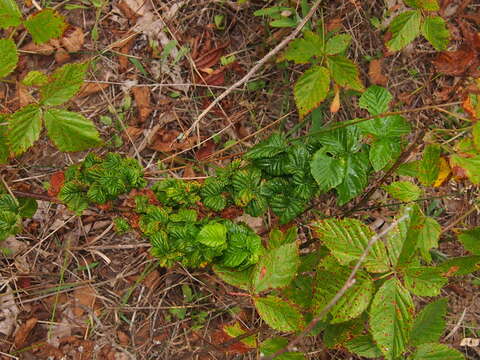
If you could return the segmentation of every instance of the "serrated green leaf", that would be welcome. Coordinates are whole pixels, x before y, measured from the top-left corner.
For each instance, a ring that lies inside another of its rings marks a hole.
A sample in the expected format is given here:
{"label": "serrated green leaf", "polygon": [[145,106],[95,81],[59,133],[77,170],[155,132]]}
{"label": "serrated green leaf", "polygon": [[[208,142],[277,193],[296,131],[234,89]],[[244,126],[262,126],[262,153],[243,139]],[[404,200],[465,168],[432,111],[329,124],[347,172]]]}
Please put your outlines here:
{"label": "serrated green leaf", "polygon": [[321,192],[325,192],[339,185],[344,180],[346,172],[345,159],[339,159],[326,155],[324,150],[321,149],[315,153],[310,164],[311,172],[312,175],[319,186]]}
{"label": "serrated green leaf", "polygon": [[398,51],[402,49],[409,44],[414,41],[417,36],[420,35],[421,20],[422,18],[421,12],[418,10],[413,10],[409,11],[405,11],[393,19],[389,29],[392,34],[392,38],[386,43],[390,51]]}
{"label": "serrated green leaf", "polygon": [[18,61],[18,57],[17,50],[15,43],[10,39],[0,39],[0,79],[10,74],[14,70],[17,65]]}
{"label": "serrated green leaf", "polygon": [[258,159],[267,158],[271,158],[277,155],[286,151],[288,146],[287,142],[284,135],[278,133],[274,133],[266,139],[262,141],[249,150],[244,156],[245,159],[253,160]]}
{"label": "serrated green leaf", "polygon": [[425,306],[416,317],[412,328],[411,335],[410,345],[415,346],[432,342],[438,342],[445,329],[446,324],[445,319],[447,308],[447,298],[442,298]]}
{"label": "serrated green leaf", "polygon": [[305,72],[297,81],[294,87],[294,94],[295,100],[300,116],[303,117],[316,108],[324,101],[328,93],[330,86],[330,73],[327,68],[320,66],[313,66]]}
{"label": "serrated green leaf", "polygon": [[[261,357],[265,357],[270,356],[280,350],[284,348],[288,345],[288,339],[283,337],[276,337],[274,338],[270,338],[264,341],[260,346]],[[287,352],[275,358],[275,359],[280,360],[306,360],[305,356],[299,352]]]}
{"label": "serrated green leaf", "polygon": [[461,168],[466,172],[467,176],[472,183],[476,185],[480,184],[480,155],[472,157],[463,157],[456,154],[450,155],[450,162],[452,166],[457,166]]}
{"label": "serrated green leaf", "polygon": [[350,340],[345,343],[345,346],[350,352],[362,357],[369,358],[378,358],[382,356],[382,353],[375,343],[371,335],[370,334],[364,335],[357,336]]}
{"label": "serrated green leaf", "polygon": [[368,177],[369,165],[368,154],[365,152],[357,152],[359,153],[352,154],[346,157],[346,174],[343,182],[336,187],[336,189],[338,196],[337,200],[339,205],[342,206],[363,192],[368,183]]}
{"label": "serrated green leaf", "polygon": [[27,86],[42,86],[48,83],[48,78],[43,72],[39,71],[31,71],[22,79],[21,83]]}
{"label": "serrated green leaf", "polygon": [[390,102],[392,101],[393,97],[390,92],[386,89],[376,85],[368,87],[366,91],[362,94],[359,100],[359,106],[364,109],[365,109],[372,115],[378,115],[384,113],[388,111]]}
{"label": "serrated green leaf", "polygon": [[417,200],[422,194],[422,190],[416,185],[410,182],[406,181],[397,181],[383,187],[393,198],[405,202],[409,202]]}
{"label": "serrated green leaf", "polygon": [[360,133],[358,127],[354,126],[349,126],[341,128],[322,133],[315,136],[315,140],[322,144],[324,147],[326,152],[336,155],[344,155],[357,152],[360,148]]}
{"label": "serrated green leaf", "polygon": [[296,226],[291,226],[288,230],[284,231],[275,228],[270,232],[269,237],[268,244],[268,248],[271,249],[277,248],[285,244],[291,243],[296,241],[297,237],[298,229]]}
{"label": "serrated green leaf", "polygon": [[476,255],[472,256],[468,256],[453,258],[445,261],[439,266],[448,276],[461,276],[469,274],[480,269],[480,256]]}
{"label": "serrated green leaf", "polygon": [[423,221],[420,226],[418,233],[418,241],[417,246],[423,258],[426,262],[430,263],[431,261],[430,249],[438,247],[438,243],[441,232],[441,225],[434,219],[430,217],[425,217]]}
{"label": "serrated green leaf", "polygon": [[480,255],[480,227],[476,227],[476,228],[465,231],[461,233],[458,237],[458,238],[466,250],[475,255]]}
{"label": "serrated green leaf", "polygon": [[343,56],[339,55],[329,56],[327,59],[328,66],[331,72],[331,75],[335,83],[343,87],[359,91],[365,90],[360,78],[359,74],[359,70],[356,64],[347,58]]}
{"label": "serrated green leaf", "polygon": [[69,181],[64,184],[59,193],[58,197],[61,201],[65,203],[70,210],[75,212],[77,215],[81,215],[84,210],[88,208],[88,202],[85,189],[82,185],[75,181]]}
{"label": "serrated green leaf", "polygon": [[321,56],[323,53],[323,49],[324,45],[321,37],[317,34],[310,31],[305,31],[303,38],[293,40],[285,52],[284,57],[287,60],[293,61],[298,64],[308,63],[312,57],[317,56]]}
{"label": "serrated green leaf", "polygon": [[387,360],[392,360],[402,355],[406,348],[408,343],[411,326],[413,322],[414,306],[412,299],[409,293],[396,278],[391,278],[382,285],[374,297],[370,311],[370,318],[369,322],[372,335],[375,341]]}
{"label": "serrated green leaf", "polygon": [[231,285],[239,288],[245,290],[249,290],[252,276],[253,267],[248,268],[244,270],[240,271],[222,266],[218,265],[214,265],[213,270],[217,276],[225,282]]}
{"label": "serrated green leaf", "polygon": [[[338,323],[345,322],[358,317],[366,310],[372,298],[374,291],[374,285],[372,280],[368,274],[362,270],[357,273],[355,284],[349,289],[345,293],[332,308],[329,313],[332,317],[331,323]],[[317,313],[321,312],[324,308],[344,285],[348,278],[351,272],[350,268],[341,266],[335,261],[327,267],[322,266],[323,262],[319,264],[316,272],[315,281],[315,287],[313,303],[313,311]]]}
{"label": "serrated green leaf", "polygon": [[377,118],[365,121],[357,125],[362,133],[372,135],[377,138],[392,138],[399,142],[399,137],[409,134],[411,130],[410,124],[400,115],[394,115],[381,118]]}
{"label": "serrated green leaf", "polygon": [[300,312],[294,305],[276,296],[268,296],[266,297],[260,297],[254,298],[254,304],[261,318],[272,328],[279,331],[288,332],[301,330],[305,325],[305,321],[302,314]]}
{"label": "serrated green leaf", "polygon": [[19,205],[18,210],[18,214],[23,218],[31,218],[36,212],[38,208],[38,204],[36,200],[31,198],[19,198],[18,201]]}
{"label": "serrated green leaf", "polygon": [[[0,28],[5,29],[9,27],[16,26],[20,25],[22,17],[20,9],[19,9],[15,0],[0,0]],[[1,49],[0,52],[1,55]]]}
{"label": "serrated green leaf", "polygon": [[[10,153],[7,134],[7,126],[0,125],[0,164],[4,164],[8,162],[8,160]],[[4,116],[0,114],[0,122],[6,122],[7,118]]]}
{"label": "serrated green leaf", "polygon": [[438,296],[442,287],[446,285],[448,281],[448,279],[442,276],[442,269],[440,268],[420,266],[411,266],[404,269],[404,279],[405,287],[412,293],[419,296]]}
{"label": "serrated green leaf", "polygon": [[54,10],[50,9],[44,9],[29,17],[24,23],[25,28],[26,28],[32,37],[35,43],[39,44],[47,42],[51,39],[60,37],[63,33],[67,26],[62,16]]}
{"label": "serrated green leaf", "polygon": [[426,146],[424,150],[423,157],[419,164],[417,177],[424,186],[429,186],[433,185],[437,178],[440,170],[440,158],[441,150],[438,145],[431,144]]}
{"label": "serrated green leaf", "polygon": [[212,224],[208,224],[202,227],[195,240],[210,247],[222,247],[226,246],[227,237],[226,236],[227,229],[224,224],[218,223],[214,223]]}
{"label": "serrated green leaf", "polygon": [[446,345],[437,343],[429,343],[418,346],[415,352],[408,360],[464,360],[465,358],[462,353]]}
{"label": "serrated green leaf", "polygon": [[473,145],[477,151],[480,151],[480,121],[476,121],[473,125],[472,130]]}
{"label": "serrated green leaf", "polygon": [[13,153],[17,155],[22,153],[32,146],[35,141],[39,138],[42,126],[42,112],[38,105],[28,105],[13,114],[8,118],[9,126],[9,133],[8,135],[10,147]]}
{"label": "serrated green leaf", "polygon": [[422,26],[422,33],[423,35],[437,51],[445,51],[449,43],[450,38],[450,34],[445,20],[439,16],[429,16],[424,19]]}
{"label": "serrated green leaf", "polygon": [[288,286],[294,278],[296,276],[299,263],[298,247],[296,243],[289,243],[268,251],[265,255],[261,257],[259,262],[254,267],[252,279],[252,286],[255,293],[259,293],[269,289],[282,288]]}
{"label": "serrated green leaf", "polygon": [[288,287],[283,290],[282,294],[285,298],[294,303],[300,307],[305,311],[310,310],[312,304],[313,284],[313,278],[307,275],[302,276],[298,276],[292,281]]}
{"label": "serrated green leaf", "polygon": [[372,166],[375,171],[380,171],[396,160],[401,153],[402,149],[402,145],[399,139],[391,138],[380,138],[372,143],[369,152],[369,159]]}
{"label": "serrated green leaf", "polygon": [[348,48],[350,44],[352,39],[350,35],[348,34],[340,34],[334,36],[327,41],[325,48],[325,53],[328,55],[336,55],[344,52]]}
{"label": "serrated green leaf", "polygon": [[[326,219],[313,224],[315,230],[317,235],[323,243],[332,253],[340,264],[344,265],[348,265],[353,261],[358,260],[361,255],[364,251],[368,243],[375,234],[370,228],[359,221],[355,219]],[[377,241],[372,247],[365,260],[364,265],[368,272],[379,273],[387,272],[389,268],[385,247],[381,241]]]}
{"label": "serrated green leaf", "polygon": [[8,211],[0,211],[0,241],[5,240],[8,236],[16,234],[21,230],[21,218],[18,214]]}
{"label": "serrated green leaf", "polygon": [[219,211],[223,210],[226,206],[227,205],[227,201],[225,197],[221,195],[213,195],[215,196],[210,196],[203,198],[203,204],[214,211]]}
{"label": "serrated green leaf", "polygon": [[80,114],[62,109],[51,108],[44,112],[45,125],[47,129],[49,137],[52,141],[60,150],[65,152],[72,151],[82,151],[99,145],[101,142],[98,131],[92,121],[84,117]]}
{"label": "serrated green leaf", "polygon": [[440,10],[440,7],[437,0],[404,0],[405,4],[409,6],[417,9],[421,9],[429,11],[436,11]]}
{"label": "serrated green leaf", "polygon": [[363,316],[347,322],[332,324],[328,324],[323,334],[323,341],[326,346],[330,348],[334,348],[340,346],[344,346],[347,341],[353,338],[360,336],[364,328],[366,319]]}
{"label": "serrated green leaf", "polygon": [[0,211],[6,211],[14,213],[18,213],[19,205],[17,201],[14,197],[9,194],[0,194]]}
{"label": "serrated green leaf", "polygon": [[40,91],[42,104],[52,106],[60,105],[71,99],[71,98],[78,93],[83,83],[88,65],[88,63],[78,63],[74,64],[67,64],[59,68],[51,75],[49,83],[41,87]]}

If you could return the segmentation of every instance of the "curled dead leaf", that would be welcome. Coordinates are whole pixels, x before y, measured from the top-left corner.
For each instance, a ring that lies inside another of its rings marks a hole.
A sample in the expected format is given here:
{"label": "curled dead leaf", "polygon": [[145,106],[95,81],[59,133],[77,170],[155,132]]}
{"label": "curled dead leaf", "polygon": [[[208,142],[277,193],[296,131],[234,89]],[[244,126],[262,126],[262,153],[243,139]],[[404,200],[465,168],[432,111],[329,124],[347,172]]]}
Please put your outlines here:
{"label": "curled dead leaf", "polygon": [[30,42],[20,49],[27,52],[31,52],[36,54],[48,56],[53,54],[55,50],[55,47],[48,43],[40,44],[35,44],[34,42]]}
{"label": "curled dead leaf", "polygon": [[97,93],[106,89],[110,86],[108,83],[88,82],[83,85],[77,96],[79,98],[87,97],[88,96]]}
{"label": "curled dead leaf", "polygon": [[84,34],[82,29],[78,27],[71,26],[65,31],[60,41],[63,47],[69,52],[77,52],[83,47],[84,43]]}
{"label": "curled dead leaf", "polygon": [[136,104],[138,112],[138,122],[143,123],[148,117],[153,110],[151,106],[151,102],[150,89],[149,87],[132,87],[132,91]]}
{"label": "curled dead leaf", "polygon": [[197,141],[197,138],[192,136],[188,138],[183,141],[177,141],[177,137],[180,135],[180,131],[174,130],[160,129],[152,138],[151,143],[147,146],[151,149],[162,152],[170,152],[174,151],[190,149],[194,146]]}
{"label": "curled dead leaf", "polygon": [[387,82],[387,77],[383,74],[382,69],[382,59],[373,59],[369,64],[369,71],[368,73],[370,82],[373,84],[382,86],[386,86]]}
{"label": "curled dead leaf", "polygon": [[34,328],[38,321],[38,319],[33,317],[33,318],[28,319],[25,323],[20,326],[17,331],[14,338],[14,344],[16,348],[18,348],[22,347],[25,343],[32,329]]}
{"label": "curled dead leaf", "polygon": [[63,186],[65,179],[65,175],[63,171],[58,171],[53,174],[50,179],[50,186],[48,190],[48,194],[53,197],[56,197],[60,191]]}
{"label": "curled dead leaf", "polygon": [[334,89],[335,94],[330,106],[330,109],[331,113],[335,113],[339,111],[340,107],[340,89],[338,85],[336,85],[335,84]]}
{"label": "curled dead leaf", "polygon": [[469,68],[476,62],[476,55],[474,51],[467,46],[462,46],[461,48],[455,51],[449,51],[441,52],[432,62],[438,71],[448,75],[458,76],[468,72]]}
{"label": "curled dead leaf", "polygon": [[199,150],[197,151],[195,155],[197,160],[200,161],[206,160],[210,155],[212,155],[215,150],[216,146],[214,142],[211,140],[209,140],[201,146]]}

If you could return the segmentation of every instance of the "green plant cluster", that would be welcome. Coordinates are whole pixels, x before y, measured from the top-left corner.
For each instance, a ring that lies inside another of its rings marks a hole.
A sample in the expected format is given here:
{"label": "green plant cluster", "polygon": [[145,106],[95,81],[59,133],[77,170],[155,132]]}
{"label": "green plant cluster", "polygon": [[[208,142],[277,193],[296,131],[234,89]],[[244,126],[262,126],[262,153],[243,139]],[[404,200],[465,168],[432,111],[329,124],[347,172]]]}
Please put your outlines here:
{"label": "green plant cluster", "polygon": [[0,241],[5,240],[8,236],[18,234],[22,229],[22,218],[31,218],[35,213],[37,209],[37,203],[35,200],[28,198],[16,198],[9,194],[3,193],[0,196]]}

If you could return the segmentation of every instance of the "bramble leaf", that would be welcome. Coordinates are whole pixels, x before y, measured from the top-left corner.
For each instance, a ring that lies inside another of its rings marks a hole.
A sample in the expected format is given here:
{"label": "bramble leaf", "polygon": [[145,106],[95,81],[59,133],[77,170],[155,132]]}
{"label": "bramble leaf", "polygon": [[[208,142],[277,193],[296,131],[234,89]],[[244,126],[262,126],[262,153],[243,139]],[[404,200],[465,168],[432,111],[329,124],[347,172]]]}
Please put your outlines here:
{"label": "bramble leaf", "polygon": [[29,17],[24,23],[25,27],[31,35],[35,43],[39,44],[47,42],[51,39],[60,37],[63,33],[67,26],[62,16],[54,10],[50,9],[44,9]]}
{"label": "bramble leaf", "polygon": [[76,63],[74,64],[67,64],[59,68],[51,75],[49,83],[41,87],[40,91],[41,95],[41,102],[42,104],[51,106],[60,105],[66,102],[76,95],[82,86],[88,65],[88,63]]}
{"label": "bramble leaf", "polygon": [[348,34],[340,34],[334,36],[328,40],[326,44],[325,53],[328,55],[336,55],[341,53],[345,51],[349,46],[352,40],[350,35]]}
{"label": "bramble leaf", "polygon": [[328,94],[330,86],[330,73],[327,68],[320,66],[313,66],[305,72],[297,81],[294,87],[294,94],[295,100],[300,116],[303,117],[323,102]]}
{"label": "bramble leaf", "polygon": [[[22,17],[20,10],[17,5],[15,0],[0,0],[0,28],[5,29],[9,27],[15,27],[20,25]],[[1,55],[1,50],[0,53]]]}
{"label": "bramble leaf", "polygon": [[450,39],[450,34],[446,22],[442,17],[438,16],[429,16],[424,19],[422,26],[422,34],[437,51],[441,51],[446,50]]}
{"label": "bramble leaf", "polygon": [[413,41],[420,33],[421,22],[422,16],[420,10],[412,10],[410,11],[406,11],[402,13],[393,19],[389,29],[392,34],[392,38],[387,42],[387,47],[392,51],[398,51],[402,49]]}
{"label": "bramble leaf", "polygon": [[418,346],[415,352],[408,360],[464,360],[465,358],[462,353],[444,344],[434,343],[426,343]]}
{"label": "bramble leaf", "polygon": [[279,331],[288,332],[301,330],[305,325],[305,321],[302,314],[300,312],[294,305],[276,296],[268,296],[266,297],[260,297],[254,298],[254,304],[261,318],[272,328]]}
{"label": "bramble leaf", "polygon": [[[9,144],[8,146],[7,127],[5,126],[1,126],[0,124],[0,164],[4,164],[8,162],[8,160],[10,153]],[[1,115],[0,113],[0,122],[4,122],[7,120],[6,116]]]}
{"label": "bramble leaf", "polygon": [[8,120],[9,124],[9,135],[8,133],[9,142],[12,152],[18,155],[27,150],[39,138],[42,126],[42,112],[38,105],[28,105],[11,115]]}
{"label": "bramble leaf", "polygon": [[98,131],[92,121],[77,113],[61,109],[50,108],[44,114],[45,124],[50,138],[55,145],[62,151],[66,152],[71,151],[80,151],[88,149],[92,147],[98,146],[101,142]]}
{"label": "bramble leaf", "polygon": [[416,346],[426,343],[434,342],[438,342],[445,329],[446,324],[445,319],[447,308],[447,298],[442,298],[425,306],[416,317],[412,328],[410,344]]}
{"label": "bramble leaf", "polygon": [[382,356],[382,353],[375,343],[371,335],[370,334],[364,335],[357,336],[350,340],[345,343],[345,347],[351,352],[359,356],[367,358],[378,358]]}
{"label": "bramble leaf", "polygon": [[288,286],[295,276],[300,262],[299,259],[297,243],[293,242],[294,243],[289,243],[268,251],[266,254],[261,257],[259,262],[255,266],[252,278],[252,286],[255,293],[259,293],[269,289],[282,288]]}
{"label": "bramble leaf", "polygon": [[480,227],[476,227],[476,228],[465,231],[461,233],[458,237],[458,238],[466,250],[475,255],[480,255]]}
{"label": "bramble leaf", "polygon": [[393,138],[389,138],[386,137],[378,139],[372,143],[369,152],[369,159],[372,166],[375,171],[379,171],[383,169],[388,165],[393,163],[398,157],[401,153],[402,147],[399,139]]}
{"label": "bramble leaf", "polygon": [[196,238],[197,241],[205,245],[212,247],[221,247],[225,245],[227,240],[226,234],[227,230],[223,224],[219,223],[215,223],[213,224],[208,224],[203,227],[198,234]]}
{"label": "bramble leaf", "polygon": [[369,87],[361,96],[359,99],[359,106],[364,109],[365,109],[372,115],[378,115],[384,113],[388,111],[390,102],[392,101],[393,97],[390,92],[386,89],[376,85],[374,85]]}
{"label": "bramble leaf", "polygon": [[285,52],[284,57],[287,60],[293,61],[298,64],[303,64],[308,63],[311,58],[315,56],[321,56],[323,53],[323,49],[324,45],[322,40],[320,36],[313,32],[309,31],[305,31],[303,38],[293,40]]}
{"label": "bramble leaf", "polygon": [[[288,345],[288,339],[283,337],[276,337],[274,338],[270,338],[264,341],[260,346],[261,357],[271,356],[278,351],[284,348]],[[297,352],[287,352],[275,358],[275,359],[280,360],[305,360],[306,358],[303,353]]]}
{"label": "bramble leaf", "polygon": [[251,267],[241,271],[218,265],[213,266],[213,270],[217,276],[225,282],[231,285],[239,288],[245,290],[249,290],[251,281],[253,267]]}
{"label": "bramble leaf", "polygon": [[480,269],[480,255],[474,255],[472,256],[457,257],[455,258],[449,259],[442,263],[439,267],[445,272],[445,276],[453,276],[451,275],[459,276],[466,275],[471,273]]}
{"label": "bramble leaf", "polygon": [[400,356],[406,348],[409,338],[410,329],[413,321],[414,305],[411,297],[409,293],[396,278],[391,278],[382,285],[374,297],[370,311],[370,326],[372,335],[377,344],[387,360],[393,360]]}
{"label": "bramble leaf", "polygon": [[412,293],[419,296],[438,296],[442,287],[446,285],[448,281],[448,279],[442,276],[442,269],[433,267],[417,266],[409,266],[404,271],[404,280],[406,288]]}
{"label": "bramble leaf", "polygon": [[15,68],[17,66],[18,60],[17,48],[13,40],[9,39],[0,39],[0,79],[10,74]]}
{"label": "bramble leaf", "polygon": [[21,83],[27,86],[42,86],[48,83],[48,78],[43,72],[39,71],[31,71],[22,79]]}
{"label": "bramble leaf", "polygon": [[429,11],[436,11],[440,10],[440,7],[438,3],[438,0],[404,0],[405,4],[409,6],[417,9],[421,9]]}
{"label": "bramble leaf", "polygon": [[467,176],[472,183],[476,185],[480,184],[480,155],[472,157],[463,157],[456,154],[450,155],[450,162],[452,166],[457,166],[465,170]]}
{"label": "bramble leaf", "polygon": [[356,64],[347,58],[343,56],[339,55],[329,56],[327,59],[328,66],[331,72],[332,77],[335,83],[343,87],[355,90],[360,91],[364,90],[364,87],[360,79],[359,70]]}
{"label": "bramble leaf", "polygon": [[368,183],[368,173],[369,169],[368,156],[366,152],[359,152],[345,157],[346,170],[346,174],[343,182],[335,188],[338,194],[337,200],[339,205],[343,205],[362,193]]}
{"label": "bramble leaf", "polygon": [[321,191],[325,192],[337,186],[343,182],[346,173],[345,160],[343,159],[339,159],[326,155],[324,150],[322,149],[315,153],[310,164],[312,175],[318,184]]}
{"label": "bramble leaf", "polygon": [[[361,255],[364,251],[368,243],[375,234],[370,228],[359,221],[355,219],[326,219],[313,224],[315,231],[323,243],[332,253],[341,265],[348,265],[353,261],[358,260]],[[368,272],[379,273],[388,271],[389,267],[385,247],[381,241],[377,241],[371,249],[365,260],[364,265]]]}
{"label": "bramble leaf", "polygon": [[270,158],[275,156],[281,153],[286,151],[288,146],[284,135],[278,133],[274,133],[266,139],[257,144],[247,152],[244,156],[247,159],[253,160],[257,159],[266,158]]}
{"label": "bramble leaf", "polygon": [[416,185],[410,182],[406,181],[397,181],[385,186],[384,185],[384,189],[394,198],[404,202],[409,202],[417,200],[422,194],[422,190]]}
{"label": "bramble leaf", "polygon": [[438,247],[438,243],[441,232],[441,226],[434,218],[430,217],[424,217],[423,221],[420,225],[418,233],[418,241],[417,246],[420,251],[420,253],[426,262],[430,263],[431,261],[430,249]]}

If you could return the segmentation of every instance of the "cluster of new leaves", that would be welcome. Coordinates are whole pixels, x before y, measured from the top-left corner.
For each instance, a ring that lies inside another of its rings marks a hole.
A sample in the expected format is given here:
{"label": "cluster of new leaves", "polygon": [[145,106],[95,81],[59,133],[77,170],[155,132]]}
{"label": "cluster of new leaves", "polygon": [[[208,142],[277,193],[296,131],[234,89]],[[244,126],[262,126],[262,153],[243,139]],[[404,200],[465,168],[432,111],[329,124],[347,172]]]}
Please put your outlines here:
{"label": "cluster of new leaves", "polygon": [[313,64],[310,68],[301,75],[295,84],[294,89],[294,94],[295,100],[300,116],[303,117],[321,104],[329,94],[332,80],[335,85],[335,96],[339,97],[339,88],[345,88],[359,91],[363,91],[364,87],[359,76],[359,70],[356,64],[347,58],[345,54],[351,42],[351,36],[347,34],[324,34],[323,29],[317,32],[305,31],[302,38],[292,41],[283,56],[284,59],[293,61],[297,64]]}
{"label": "cluster of new leaves", "polygon": [[118,154],[110,153],[106,155],[105,159],[102,159],[90,152],[82,163],[70,166],[65,173],[65,181],[59,193],[59,199],[65,203],[70,209],[78,214],[80,214],[88,207],[89,203],[99,204],[103,204],[108,201],[113,200],[135,188],[142,188],[146,186],[146,182],[143,176],[143,170],[139,164],[133,159],[127,158],[123,158]]}
{"label": "cluster of new leaves", "polygon": [[38,103],[25,106],[13,114],[0,114],[0,118],[8,123],[8,129],[4,129],[0,141],[0,162],[6,162],[10,152],[18,155],[24,152],[39,139],[44,123],[50,140],[62,151],[80,151],[99,145],[101,141],[99,135],[93,122],[78,113],[69,111],[63,108],[59,107],[76,95],[83,83],[88,64],[82,63],[65,65],[59,68],[52,74],[48,76],[38,71],[29,72],[23,80],[24,84],[35,88],[39,92],[40,96]]}
{"label": "cluster of new leaves", "polygon": [[450,34],[445,20],[440,16],[428,14],[428,12],[433,12],[441,9],[437,0],[404,0],[405,4],[414,9],[405,11],[394,18],[390,25],[389,30],[392,34],[391,38],[387,43],[387,47],[392,51],[399,51],[412,42],[419,36],[423,35],[427,40],[436,50],[441,51],[447,48],[450,38]]}
{"label": "cluster of new leaves", "polygon": [[18,199],[9,194],[0,194],[0,241],[5,240],[8,236],[16,234],[22,230],[22,218],[29,218],[33,216],[37,209],[37,203],[33,199],[19,198]]}

